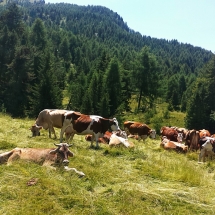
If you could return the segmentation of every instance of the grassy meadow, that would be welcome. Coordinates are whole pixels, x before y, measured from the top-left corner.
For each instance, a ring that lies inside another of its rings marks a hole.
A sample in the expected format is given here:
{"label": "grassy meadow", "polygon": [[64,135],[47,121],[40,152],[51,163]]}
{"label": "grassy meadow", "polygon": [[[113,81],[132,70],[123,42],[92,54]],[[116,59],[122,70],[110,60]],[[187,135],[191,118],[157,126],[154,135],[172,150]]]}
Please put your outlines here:
{"label": "grassy meadow", "polygon": [[[153,214],[157,215],[164,214],[187,214],[215,214],[215,207],[214,203],[215,197],[215,165],[213,161],[202,164],[198,164],[197,159],[198,153],[190,153],[185,155],[163,150],[160,145],[159,135],[156,140],[147,139],[144,144],[143,141],[130,140],[135,144],[135,149],[116,148],[112,148],[102,143],[100,149],[89,148],[90,143],[85,141],[84,136],[75,135],[71,149],[75,155],[70,161],[69,167],[74,167],[86,174],[84,178],[79,178],[74,172],[65,172],[60,169],[56,171],[47,167],[42,167],[36,164],[30,162],[18,161],[9,166],[5,165],[0,165],[0,214],[11,215],[57,215],[61,214],[68,215],[96,215],[132,215]],[[52,147],[54,143],[58,143],[59,139],[52,139],[48,138],[48,131],[44,130],[41,131],[41,136],[32,139],[29,127],[33,124],[34,120],[30,119],[16,119],[4,114],[0,114],[0,152],[4,152],[16,147]],[[37,184],[30,186],[26,185],[28,181],[33,178],[37,179]],[[55,129],[59,138],[60,129]]]}

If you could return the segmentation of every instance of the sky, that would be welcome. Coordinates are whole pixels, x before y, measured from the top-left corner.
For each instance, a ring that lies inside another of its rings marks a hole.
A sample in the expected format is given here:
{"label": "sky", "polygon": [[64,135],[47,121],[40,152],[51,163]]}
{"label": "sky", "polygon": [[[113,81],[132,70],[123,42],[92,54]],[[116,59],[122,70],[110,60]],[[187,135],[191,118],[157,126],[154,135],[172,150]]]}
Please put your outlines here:
{"label": "sky", "polygon": [[93,5],[97,5],[106,7],[120,15],[127,24],[129,28],[143,35],[154,38],[170,40],[176,39],[178,42],[190,44],[194,46],[200,47],[215,53],[215,0],[45,0],[46,3],[68,3],[82,6]]}

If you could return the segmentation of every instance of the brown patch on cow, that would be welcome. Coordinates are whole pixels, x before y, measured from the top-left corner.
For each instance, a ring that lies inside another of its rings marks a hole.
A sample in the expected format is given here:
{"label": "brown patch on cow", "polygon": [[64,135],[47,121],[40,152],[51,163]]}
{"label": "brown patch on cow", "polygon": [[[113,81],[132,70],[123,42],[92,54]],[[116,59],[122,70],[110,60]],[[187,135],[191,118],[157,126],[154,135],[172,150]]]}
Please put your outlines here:
{"label": "brown patch on cow", "polygon": [[83,113],[80,117],[75,120],[72,120],[75,122],[72,122],[73,126],[73,128],[77,133],[81,133],[87,129],[92,120],[89,115],[83,115]]}

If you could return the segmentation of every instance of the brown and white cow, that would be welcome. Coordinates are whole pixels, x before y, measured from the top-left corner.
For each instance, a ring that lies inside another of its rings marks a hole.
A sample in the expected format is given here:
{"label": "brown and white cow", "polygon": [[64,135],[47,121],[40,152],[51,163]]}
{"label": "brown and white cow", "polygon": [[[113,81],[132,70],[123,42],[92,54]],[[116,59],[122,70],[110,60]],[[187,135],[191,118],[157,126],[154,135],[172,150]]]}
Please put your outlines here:
{"label": "brown and white cow", "polygon": [[82,172],[78,171],[74,168],[69,168],[68,166],[69,162],[68,157],[73,157],[74,155],[69,149],[70,145],[66,143],[61,143],[59,144],[54,144],[58,147],[56,148],[16,148],[8,152],[3,152],[5,153],[0,154],[0,164],[8,163],[6,164],[11,165],[13,161],[18,160],[22,160],[31,161],[42,165],[43,166],[49,166],[53,168],[55,168],[54,166],[64,165],[63,166],[66,171],[75,171],[79,176],[83,176],[86,175]]}
{"label": "brown and white cow", "polygon": [[160,145],[161,147],[167,150],[173,150],[180,153],[186,153],[188,150],[188,146],[184,146],[186,145],[178,142],[172,141],[171,141],[165,136],[163,136],[162,139],[162,141]]}
{"label": "brown and white cow", "polygon": [[166,136],[167,138],[168,139],[175,142],[182,142],[183,140],[183,135],[182,133],[178,133],[175,128],[163,126],[160,130],[161,137],[162,136]]}
{"label": "brown and white cow", "polygon": [[[55,138],[56,138],[54,127],[58,128],[62,128],[63,122],[63,120],[62,122],[65,113],[70,113],[74,111],[55,109],[44,109],[44,110],[40,112],[35,122],[35,124],[30,127],[30,129],[32,133],[32,137],[36,136],[40,136],[40,129],[44,128],[45,130],[49,129],[49,136],[51,139],[51,133],[53,133]],[[73,132],[71,127],[67,127],[65,131],[66,140],[68,140]]]}
{"label": "brown and white cow", "polygon": [[93,144],[94,139],[96,141],[96,145],[97,149],[99,147],[98,142],[99,137],[105,136],[104,135],[107,130],[118,131],[120,130],[117,119],[115,118],[111,119],[107,119],[100,116],[92,115],[87,115],[76,112],[69,112],[64,115],[63,124],[61,131],[60,141],[62,141],[65,130],[68,126],[72,126],[73,133],[71,136],[71,140],[72,140],[75,134],[82,135],[91,134],[93,137],[91,141],[91,146],[92,148]]}
{"label": "brown and white cow", "polygon": [[132,135],[138,135],[138,140],[144,139],[142,140],[144,140],[149,136],[154,139],[156,138],[156,132],[153,128],[152,130],[148,125],[140,123],[141,122],[125,121],[124,124],[124,129],[127,133],[127,135],[131,134]]}
{"label": "brown and white cow", "polygon": [[190,130],[188,130],[188,131],[185,138],[185,145],[187,145],[189,150],[191,151],[195,151],[193,150],[197,151],[199,148],[199,139],[200,141],[199,131],[198,131],[194,129]]}

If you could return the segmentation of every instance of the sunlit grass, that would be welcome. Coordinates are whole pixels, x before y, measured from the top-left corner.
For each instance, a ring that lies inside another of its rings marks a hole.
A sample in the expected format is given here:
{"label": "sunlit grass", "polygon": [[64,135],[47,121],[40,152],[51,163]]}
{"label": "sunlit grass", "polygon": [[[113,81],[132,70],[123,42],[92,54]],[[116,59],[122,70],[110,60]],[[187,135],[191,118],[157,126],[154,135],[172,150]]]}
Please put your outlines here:
{"label": "sunlit grass", "polygon": [[[214,197],[214,193],[215,187],[214,182],[215,162],[211,161],[204,164],[198,164],[198,154],[195,152],[184,155],[169,151],[164,151],[159,145],[160,139],[155,140],[147,139],[145,143],[132,140],[135,145],[135,149],[117,148],[111,148],[107,145],[101,144],[98,150],[89,147],[90,143],[85,141],[84,136],[75,135],[71,149],[75,155],[70,161],[69,167],[74,167],[86,174],[84,178],[79,178],[75,173],[69,172],[65,172],[60,169],[56,171],[30,162],[18,161],[10,166],[0,165],[0,214],[12,215],[25,214],[23,215],[48,214],[56,215],[63,214],[84,214],[106,214],[115,215],[124,214],[128,215],[153,214],[215,214]],[[0,148],[1,152],[9,150],[15,147],[52,147],[54,143],[59,142],[59,139],[53,139],[48,138],[48,131],[41,130],[41,136],[32,139],[29,127],[33,124],[34,120],[30,119],[13,119],[9,116],[0,114],[0,121],[1,125],[0,132]],[[26,183],[33,178],[39,179],[35,185],[29,186]],[[60,130],[56,128],[57,136],[59,137]]]}

